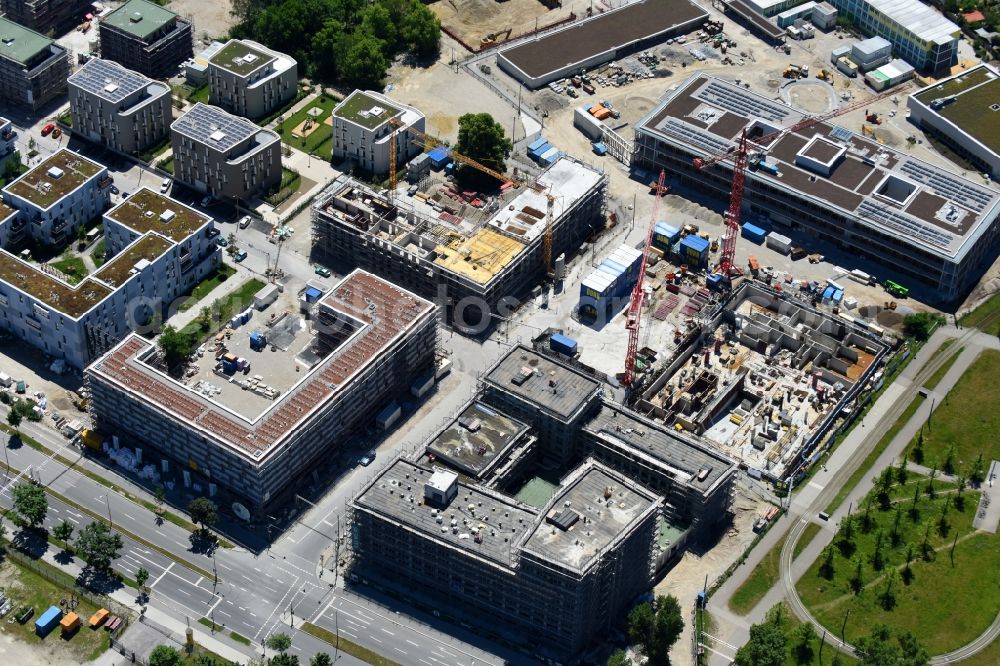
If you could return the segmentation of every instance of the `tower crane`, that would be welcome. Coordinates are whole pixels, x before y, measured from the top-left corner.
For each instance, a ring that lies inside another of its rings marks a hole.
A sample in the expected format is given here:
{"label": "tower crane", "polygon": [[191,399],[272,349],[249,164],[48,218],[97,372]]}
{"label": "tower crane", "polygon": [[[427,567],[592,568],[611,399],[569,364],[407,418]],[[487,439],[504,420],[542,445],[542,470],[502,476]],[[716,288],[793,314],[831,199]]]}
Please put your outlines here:
{"label": "tower crane", "polygon": [[725,229],[719,266],[719,273],[728,278],[741,273],[734,265],[735,246],[740,227],[740,219],[746,174],[750,152],[748,146],[751,142],[762,149],[789,134],[868,105],[883,98],[904,91],[911,84],[904,84],[903,86],[852,102],[842,107],[819,115],[807,117],[788,127],[751,140],[747,135],[746,129],[743,130],[736,146],[730,148],[725,152],[704,158],[695,158],[692,164],[698,172],[730,158],[733,162],[733,175],[730,201],[725,217]]}
{"label": "tower crane", "polygon": [[641,259],[639,274],[632,292],[626,320],[626,327],[629,335],[624,378],[624,384],[630,388],[635,382],[635,365],[638,348],[641,311],[644,299],[644,292],[643,287],[647,261],[651,248],[651,243],[656,223],[661,196],[665,188],[666,170],[661,170],[655,193],[653,208]]}

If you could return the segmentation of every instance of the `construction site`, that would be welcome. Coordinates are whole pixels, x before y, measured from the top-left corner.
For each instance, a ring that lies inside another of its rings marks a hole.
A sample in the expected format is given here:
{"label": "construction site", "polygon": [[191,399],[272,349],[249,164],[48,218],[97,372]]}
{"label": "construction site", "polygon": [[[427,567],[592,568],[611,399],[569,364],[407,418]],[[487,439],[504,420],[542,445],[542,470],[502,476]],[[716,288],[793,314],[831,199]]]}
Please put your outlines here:
{"label": "construction site", "polygon": [[510,179],[492,196],[463,192],[441,179],[430,177],[404,197],[393,191],[383,194],[348,176],[340,176],[315,201],[312,211],[312,246],[314,253],[333,262],[348,261],[437,302],[457,331],[476,335],[493,328],[494,316],[509,317],[547,273],[559,275],[567,257],[604,225],[604,204],[607,174],[573,158],[563,157],[546,169],[531,184]]}

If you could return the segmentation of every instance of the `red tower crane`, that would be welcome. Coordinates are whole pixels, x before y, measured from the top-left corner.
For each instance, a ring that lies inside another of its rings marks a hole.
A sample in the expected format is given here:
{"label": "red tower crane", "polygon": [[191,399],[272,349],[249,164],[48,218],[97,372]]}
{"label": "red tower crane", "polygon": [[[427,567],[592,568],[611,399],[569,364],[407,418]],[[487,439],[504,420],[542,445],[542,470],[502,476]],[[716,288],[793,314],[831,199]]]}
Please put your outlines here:
{"label": "red tower crane", "polygon": [[[746,129],[744,129],[736,146],[725,152],[706,158],[694,158],[693,163],[694,168],[699,171],[730,158],[734,163],[730,202],[725,217],[725,229],[719,266],[719,272],[727,278],[740,273],[739,269],[733,265],[736,241],[739,233],[742,201],[749,158],[748,139]],[[788,134],[866,106],[887,96],[899,94],[907,89],[910,83],[903,86],[855,101],[847,105],[820,115],[807,117],[788,127],[753,140],[754,144],[763,148]]]}
{"label": "red tower crane", "polygon": [[666,171],[662,169],[656,186],[654,202],[646,238],[643,249],[638,277],[632,292],[626,322],[626,326],[629,336],[624,378],[624,384],[630,388],[635,382],[635,366],[639,340],[641,310],[644,298],[643,286],[647,260],[651,247],[651,243],[657,219],[660,200],[665,188]]}

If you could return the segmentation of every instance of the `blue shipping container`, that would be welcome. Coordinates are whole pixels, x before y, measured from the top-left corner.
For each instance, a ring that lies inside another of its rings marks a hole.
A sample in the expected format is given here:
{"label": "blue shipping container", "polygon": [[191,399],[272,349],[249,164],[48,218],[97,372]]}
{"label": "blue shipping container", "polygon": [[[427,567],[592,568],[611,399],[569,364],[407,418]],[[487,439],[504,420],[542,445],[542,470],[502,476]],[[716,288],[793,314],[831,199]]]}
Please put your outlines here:
{"label": "blue shipping container", "polygon": [[547,141],[541,145],[533,149],[528,151],[529,156],[536,160],[540,158],[544,154],[553,148]]}
{"label": "blue shipping container", "polygon": [[62,612],[60,608],[56,606],[52,606],[36,620],[35,625],[36,634],[42,637],[46,636],[58,624],[62,617]]}
{"label": "blue shipping container", "polygon": [[742,228],[742,236],[754,242],[762,242],[767,234],[766,230],[749,223],[745,223]]}
{"label": "blue shipping container", "polygon": [[452,161],[448,149],[440,145],[439,147],[435,148],[428,153],[429,157],[434,168],[438,168]]}
{"label": "blue shipping container", "polygon": [[833,287],[827,287],[824,291],[822,296],[822,300],[825,301],[829,300],[832,298],[834,291]]}
{"label": "blue shipping container", "polygon": [[599,269],[606,269],[606,271],[618,277],[624,275],[626,272],[626,267],[610,258],[605,258],[599,266]]}
{"label": "blue shipping container", "polygon": [[528,146],[528,151],[533,151],[546,143],[546,139],[544,137],[540,137],[532,141]]}
{"label": "blue shipping container", "polygon": [[554,333],[550,339],[550,347],[553,351],[570,356],[575,356],[577,349],[577,342],[573,339],[558,333]]}
{"label": "blue shipping container", "polygon": [[832,296],[833,301],[838,303],[842,301],[843,297],[843,290],[835,290]]}
{"label": "blue shipping container", "polygon": [[708,240],[695,235],[687,235],[681,242],[682,249],[692,251],[697,254],[703,254],[708,250],[710,243]]}

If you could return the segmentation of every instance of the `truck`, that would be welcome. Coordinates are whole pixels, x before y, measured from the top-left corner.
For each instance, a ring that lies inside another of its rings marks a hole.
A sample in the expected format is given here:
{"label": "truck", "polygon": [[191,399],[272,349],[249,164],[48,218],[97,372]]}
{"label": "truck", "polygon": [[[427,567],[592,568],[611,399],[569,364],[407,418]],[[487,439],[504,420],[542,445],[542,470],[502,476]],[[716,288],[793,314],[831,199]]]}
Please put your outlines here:
{"label": "truck", "polygon": [[883,286],[888,293],[894,296],[902,298],[907,297],[909,290],[908,288],[891,280],[886,280]]}

